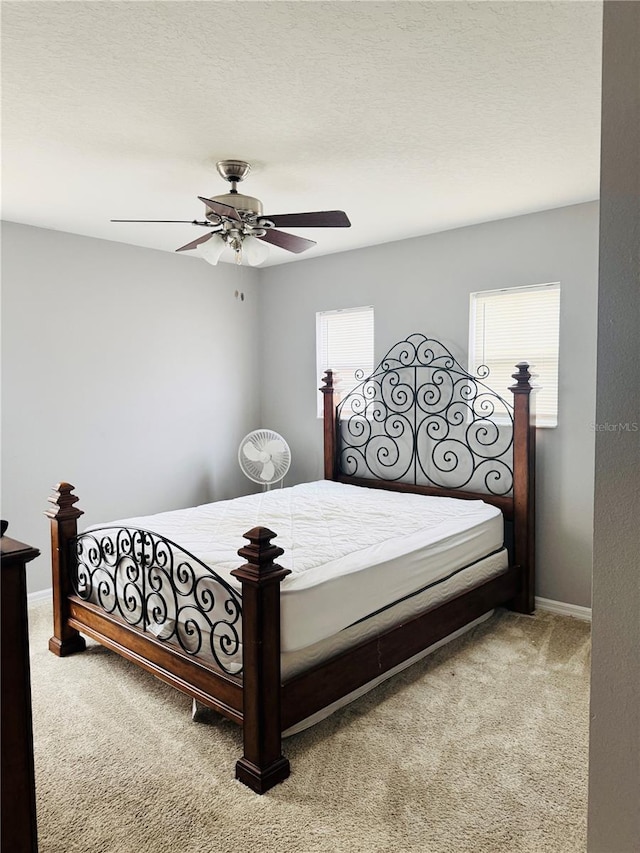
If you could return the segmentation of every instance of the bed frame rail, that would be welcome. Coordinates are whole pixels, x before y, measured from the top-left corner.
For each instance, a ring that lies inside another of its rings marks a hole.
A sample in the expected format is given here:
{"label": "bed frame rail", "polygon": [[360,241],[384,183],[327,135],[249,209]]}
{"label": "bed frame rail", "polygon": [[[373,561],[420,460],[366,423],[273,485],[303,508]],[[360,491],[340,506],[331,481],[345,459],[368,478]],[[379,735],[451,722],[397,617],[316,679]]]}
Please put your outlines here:
{"label": "bed frame rail", "polygon": [[519,587],[519,572],[516,566],[451,600],[450,600],[322,663],[294,677],[283,685],[283,729],[289,728],[344,696],[349,694],[483,615],[513,598]]}
{"label": "bed frame rail", "polygon": [[69,599],[69,627],[75,629],[144,669],[161,680],[241,726],[243,720],[242,679],[212,669],[204,665],[197,659],[122,622],[102,610],[99,606],[85,602],[72,595]]}

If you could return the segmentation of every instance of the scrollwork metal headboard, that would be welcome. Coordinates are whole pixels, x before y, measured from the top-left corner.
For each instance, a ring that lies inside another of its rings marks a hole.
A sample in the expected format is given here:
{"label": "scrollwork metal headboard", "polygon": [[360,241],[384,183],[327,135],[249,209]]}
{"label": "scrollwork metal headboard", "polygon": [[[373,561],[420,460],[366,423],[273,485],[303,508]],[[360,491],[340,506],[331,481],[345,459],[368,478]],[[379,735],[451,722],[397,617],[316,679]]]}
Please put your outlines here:
{"label": "scrollwork metal headboard", "polygon": [[402,482],[448,489],[461,489],[498,496],[510,495],[513,487],[513,406],[484,383],[490,371],[484,365],[475,376],[465,370],[443,344],[422,334],[413,334],[391,348],[370,376],[356,376],[360,383],[337,405],[337,473],[352,477]]}

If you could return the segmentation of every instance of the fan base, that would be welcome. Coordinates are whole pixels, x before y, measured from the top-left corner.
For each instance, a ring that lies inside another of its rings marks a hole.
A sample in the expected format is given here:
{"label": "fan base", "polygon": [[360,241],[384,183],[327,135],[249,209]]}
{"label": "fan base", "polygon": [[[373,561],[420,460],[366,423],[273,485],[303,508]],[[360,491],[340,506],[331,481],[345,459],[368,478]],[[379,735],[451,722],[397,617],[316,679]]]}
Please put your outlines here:
{"label": "fan base", "polygon": [[233,160],[223,160],[216,163],[216,167],[218,172],[222,178],[230,182],[240,182],[247,176],[251,168],[250,164],[245,161]]}

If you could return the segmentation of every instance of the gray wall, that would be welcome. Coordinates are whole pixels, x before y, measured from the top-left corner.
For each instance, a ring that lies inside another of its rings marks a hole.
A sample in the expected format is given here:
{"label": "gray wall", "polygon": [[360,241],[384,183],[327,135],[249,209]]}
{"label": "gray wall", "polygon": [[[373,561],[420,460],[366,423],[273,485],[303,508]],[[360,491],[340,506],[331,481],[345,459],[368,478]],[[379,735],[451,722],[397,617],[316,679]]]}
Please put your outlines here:
{"label": "gray wall", "polygon": [[628,425],[629,429],[605,429],[596,433],[595,485],[591,716],[588,850],[592,853],[631,853],[640,850],[640,385],[637,374],[640,361],[640,96],[640,3],[608,2],[604,6],[603,97],[601,187],[600,270],[598,328],[597,421],[604,426]]}
{"label": "gray wall", "polygon": [[262,327],[262,424],[279,430],[292,445],[293,463],[288,483],[322,477],[322,423],[316,418],[315,375],[315,312],[368,304],[374,305],[376,357],[380,358],[391,344],[418,330],[444,341],[466,363],[470,291],[556,281],[561,282],[559,427],[538,430],[538,596],[585,606],[590,605],[593,493],[598,222],[598,203],[588,203],[265,269],[260,288]]}
{"label": "gray wall", "polygon": [[[376,353],[379,358],[393,342],[416,330],[441,338],[464,361],[467,340],[470,291],[558,280],[562,281],[559,427],[538,432],[538,595],[583,606],[590,603],[593,490],[595,350],[598,206],[590,203],[260,270],[223,265],[214,268],[197,259],[8,223],[3,228],[3,517],[9,517],[12,533],[43,550],[31,573],[30,590],[48,587],[46,523],[40,514],[52,484],[63,478],[77,485],[87,523],[183,506],[253,490],[236,468],[237,443],[245,432],[260,425],[281,431],[292,445],[293,463],[287,484],[322,477],[322,428],[315,411],[315,312],[372,303],[375,309]],[[244,303],[234,298],[236,288],[247,294]]]}
{"label": "gray wall", "polygon": [[[66,479],[76,486],[87,524],[181,507],[247,492],[252,486],[240,473],[236,461],[237,446],[244,433],[259,426],[256,271],[225,264],[215,268],[198,259],[4,222],[2,236],[2,516],[10,521],[10,535],[41,548],[42,556],[29,567],[29,590],[50,588],[48,526],[43,514],[53,484]],[[244,303],[234,297],[236,288],[246,293]]]}

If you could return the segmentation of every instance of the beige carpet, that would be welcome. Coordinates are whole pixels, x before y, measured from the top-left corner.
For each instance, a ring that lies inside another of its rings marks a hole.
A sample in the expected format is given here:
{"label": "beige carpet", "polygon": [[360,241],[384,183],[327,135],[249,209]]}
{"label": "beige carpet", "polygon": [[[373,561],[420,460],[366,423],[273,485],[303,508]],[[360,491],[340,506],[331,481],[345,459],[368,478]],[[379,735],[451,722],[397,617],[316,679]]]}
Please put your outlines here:
{"label": "beige carpet", "polygon": [[210,713],[202,723],[190,722],[190,700],[93,643],[85,653],[61,660],[46,651],[49,628],[49,606],[40,604],[30,609],[40,853],[254,853],[469,853],[531,851],[566,853],[585,850],[587,777],[589,626],[576,620],[542,613],[533,618],[500,612],[479,627],[314,728],[284,742],[292,766],[291,778],[261,798],[233,780],[234,764],[241,753],[240,729]]}

